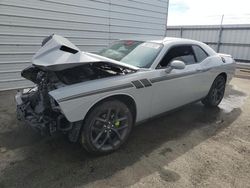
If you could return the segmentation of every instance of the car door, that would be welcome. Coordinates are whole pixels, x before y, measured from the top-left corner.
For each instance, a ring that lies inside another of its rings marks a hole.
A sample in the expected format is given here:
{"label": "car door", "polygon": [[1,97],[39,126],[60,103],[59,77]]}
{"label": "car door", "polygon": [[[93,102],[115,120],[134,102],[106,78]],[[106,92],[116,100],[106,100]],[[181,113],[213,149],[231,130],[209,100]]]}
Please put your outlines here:
{"label": "car door", "polygon": [[[202,98],[204,91],[202,91],[202,80],[203,72],[195,54],[192,45],[177,45],[179,46],[174,46],[168,50],[156,69],[155,71],[154,78],[150,79],[154,88],[152,100],[152,104],[151,115],[153,116],[189,103]],[[178,60],[183,61],[186,65],[184,69],[180,70],[174,69],[168,72],[170,64],[174,60]]]}

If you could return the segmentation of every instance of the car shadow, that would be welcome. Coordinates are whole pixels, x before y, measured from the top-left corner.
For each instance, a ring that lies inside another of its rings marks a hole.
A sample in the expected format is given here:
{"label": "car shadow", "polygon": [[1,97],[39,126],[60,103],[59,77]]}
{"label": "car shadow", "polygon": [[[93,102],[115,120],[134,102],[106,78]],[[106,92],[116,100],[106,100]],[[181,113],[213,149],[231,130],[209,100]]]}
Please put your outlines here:
{"label": "car shadow", "polygon": [[[168,164],[201,143],[215,135],[229,126],[237,119],[241,113],[241,109],[237,106],[230,111],[220,108],[206,108],[200,103],[195,103],[181,109],[163,116],[153,119],[135,127],[132,132],[127,143],[119,150],[111,154],[104,156],[95,157],[88,154],[83,150],[79,144],[71,144],[61,135],[51,138],[43,138],[39,137],[32,131],[26,128],[19,128],[15,126],[11,131],[0,133],[0,139],[1,147],[6,147],[8,151],[3,155],[10,155],[11,159],[11,153],[16,152],[24,157],[18,160],[13,160],[2,170],[0,180],[0,187],[72,187],[89,185],[97,182],[103,180],[110,186],[116,187],[133,185],[141,179],[153,173],[158,172],[164,181],[176,181],[181,178],[179,174],[166,168]],[[242,92],[229,88],[225,96],[233,95],[240,97],[246,96]],[[114,178],[116,181],[105,181],[110,178]],[[24,139],[22,133],[26,132]]]}

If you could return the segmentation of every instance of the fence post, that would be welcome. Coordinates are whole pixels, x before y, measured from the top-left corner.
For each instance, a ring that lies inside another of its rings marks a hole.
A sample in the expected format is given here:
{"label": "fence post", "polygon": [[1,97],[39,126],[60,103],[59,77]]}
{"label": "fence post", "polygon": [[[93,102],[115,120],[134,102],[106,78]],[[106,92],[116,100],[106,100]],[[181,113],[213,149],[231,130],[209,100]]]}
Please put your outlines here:
{"label": "fence post", "polygon": [[217,53],[219,53],[221,44],[221,40],[223,31],[223,27],[222,26],[219,28],[219,32],[217,46]]}
{"label": "fence post", "polygon": [[224,15],[224,13],[221,18],[221,21],[220,26],[218,39],[217,48],[217,53],[219,53],[220,49],[222,34],[223,30],[223,26],[221,25],[223,25]]}
{"label": "fence post", "polygon": [[180,38],[184,37],[183,36],[183,27],[180,27]]}

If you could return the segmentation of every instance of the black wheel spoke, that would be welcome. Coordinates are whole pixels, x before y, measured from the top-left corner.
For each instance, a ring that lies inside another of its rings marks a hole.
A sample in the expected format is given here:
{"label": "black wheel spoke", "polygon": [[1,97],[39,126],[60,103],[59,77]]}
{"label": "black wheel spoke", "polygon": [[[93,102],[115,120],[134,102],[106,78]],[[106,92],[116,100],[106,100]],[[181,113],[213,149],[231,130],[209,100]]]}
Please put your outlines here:
{"label": "black wheel spoke", "polygon": [[129,125],[124,125],[116,129],[117,130],[119,131],[124,129],[129,127],[127,126]]}
{"label": "black wheel spoke", "polygon": [[224,83],[222,82],[218,84],[217,87],[218,90],[224,89]]}
{"label": "black wheel spoke", "polygon": [[127,118],[127,117],[126,116],[122,117],[121,117],[115,120],[120,122],[128,119]]}
{"label": "black wheel spoke", "polygon": [[223,92],[225,88],[225,86],[223,84],[219,89],[218,87],[218,91]]}
{"label": "black wheel spoke", "polygon": [[121,136],[117,129],[112,128],[111,130],[116,134],[119,140],[122,140]]}
{"label": "black wheel spoke", "polygon": [[93,142],[96,143],[97,143],[99,139],[100,139],[104,132],[104,128],[96,137]]}
{"label": "black wheel spoke", "polygon": [[111,113],[111,109],[110,107],[107,111],[106,118],[106,120],[109,120],[110,118]]}
{"label": "black wheel spoke", "polygon": [[217,101],[219,97],[218,93],[216,93],[215,98],[215,103]]}
{"label": "black wheel spoke", "polygon": [[102,148],[109,138],[110,136],[108,132],[107,132],[105,137],[101,144],[97,147],[99,148]]}
{"label": "black wheel spoke", "polygon": [[107,121],[105,119],[100,117],[96,117],[95,120],[100,122],[105,123]]}
{"label": "black wheel spoke", "polygon": [[212,99],[212,101],[214,101],[215,103],[216,97],[216,91],[215,89],[212,93],[212,97],[211,95]]}

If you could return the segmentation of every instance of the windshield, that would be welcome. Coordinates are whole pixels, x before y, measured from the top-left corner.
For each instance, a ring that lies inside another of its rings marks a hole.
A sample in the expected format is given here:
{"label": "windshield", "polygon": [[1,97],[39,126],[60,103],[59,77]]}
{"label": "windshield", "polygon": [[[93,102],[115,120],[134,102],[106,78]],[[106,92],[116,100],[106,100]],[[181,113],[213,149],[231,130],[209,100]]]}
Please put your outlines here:
{"label": "windshield", "polygon": [[133,41],[129,40],[130,41],[121,40],[123,41],[118,41],[113,44],[109,47],[102,50],[98,53],[99,55],[119,61],[128,64],[142,68],[149,68],[161,50],[163,45],[161,44],[150,42],[137,41]]}

